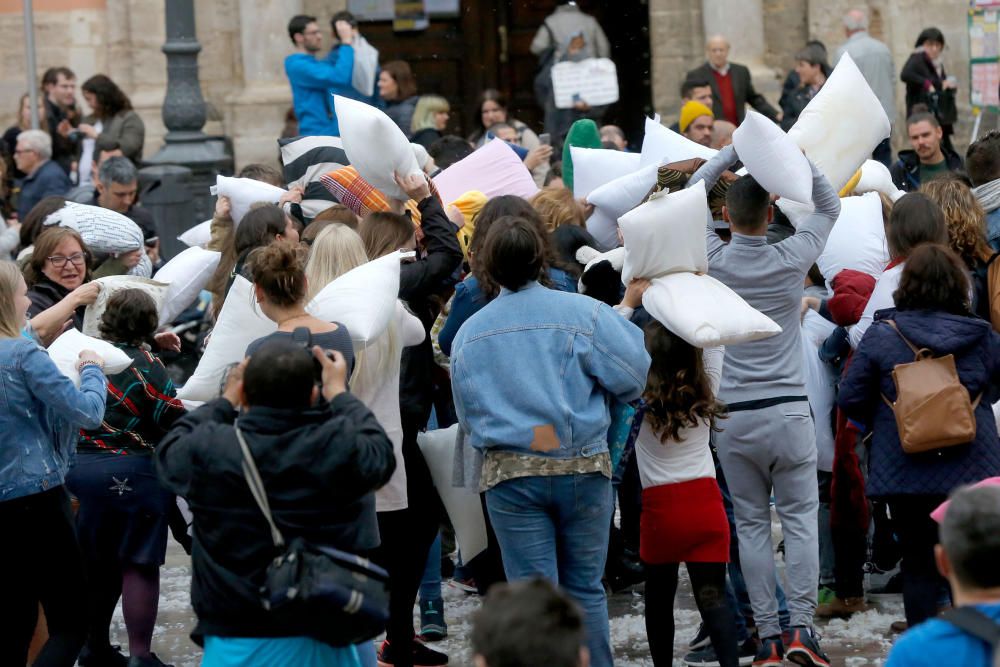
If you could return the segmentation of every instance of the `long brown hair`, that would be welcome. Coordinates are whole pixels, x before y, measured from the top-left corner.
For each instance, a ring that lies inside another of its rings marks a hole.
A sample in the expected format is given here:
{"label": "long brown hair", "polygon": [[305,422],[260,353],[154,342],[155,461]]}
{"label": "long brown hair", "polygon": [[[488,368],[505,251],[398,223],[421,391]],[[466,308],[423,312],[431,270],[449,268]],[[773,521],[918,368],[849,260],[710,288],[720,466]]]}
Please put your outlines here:
{"label": "long brown hair", "polygon": [[923,184],[920,191],[924,193],[940,207],[944,215],[947,226],[950,246],[968,265],[978,260],[984,262],[988,261],[993,253],[986,240],[985,212],[968,186],[956,178],[940,178]]}
{"label": "long brown hair", "polygon": [[359,226],[358,232],[364,244],[366,254],[369,259],[376,259],[402,248],[414,237],[415,227],[412,221],[407,216],[385,211],[377,211],[367,214]]}
{"label": "long brown hair", "polygon": [[399,60],[393,60],[382,65],[382,70],[389,74],[396,83],[398,87],[398,100],[401,101],[417,95],[417,86],[415,77],[410,66],[407,62]]}
{"label": "long brown hair", "polygon": [[657,321],[652,321],[644,330],[646,347],[651,357],[651,363],[643,396],[646,406],[646,416],[654,431],[660,432],[660,439],[663,444],[678,440],[681,429],[694,427],[706,422],[712,430],[717,431],[716,420],[726,416],[725,407],[716,400],[704,368],[701,351],[680,338]]}

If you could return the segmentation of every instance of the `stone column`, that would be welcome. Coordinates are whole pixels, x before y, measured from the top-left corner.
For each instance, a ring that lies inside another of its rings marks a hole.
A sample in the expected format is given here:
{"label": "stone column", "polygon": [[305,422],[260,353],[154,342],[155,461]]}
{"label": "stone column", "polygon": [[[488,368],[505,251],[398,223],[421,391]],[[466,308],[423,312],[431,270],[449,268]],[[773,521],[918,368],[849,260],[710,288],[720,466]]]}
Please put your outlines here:
{"label": "stone column", "polygon": [[702,62],[704,45],[701,3],[688,0],[650,0],[650,34],[653,104],[654,108],[668,124],[677,118],[680,85],[687,72]]}

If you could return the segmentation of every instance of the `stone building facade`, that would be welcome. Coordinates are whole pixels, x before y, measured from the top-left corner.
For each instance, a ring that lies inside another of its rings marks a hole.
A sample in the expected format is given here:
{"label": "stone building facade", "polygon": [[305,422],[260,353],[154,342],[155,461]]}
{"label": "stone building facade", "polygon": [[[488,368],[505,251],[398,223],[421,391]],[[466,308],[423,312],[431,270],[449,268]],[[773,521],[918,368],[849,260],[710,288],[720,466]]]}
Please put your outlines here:
{"label": "stone building facade", "polygon": [[[913,48],[913,41],[921,29],[934,24],[947,35],[946,68],[961,80],[959,100],[968,100],[968,64],[967,3],[962,0],[646,0],[650,12],[651,82],[654,108],[666,118],[676,113],[679,85],[686,71],[701,62],[706,34],[723,33],[733,42],[732,60],[750,65],[758,87],[775,103],[781,80],[792,64],[792,55],[810,38],[822,39],[832,52],[844,39],[840,18],[850,6],[867,5],[872,17],[872,33],[890,45],[898,71]],[[204,96],[210,108],[206,133],[232,136],[238,166],[253,161],[276,161],[275,138],[279,135],[291,98],[281,61],[291,49],[285,27],[289,16],[298,13],[316,14],[324,26],[334,12],[344,8],[347,0],[197,0],[196,5],[197,34],[202,47],[199,62]],[[53,65],[69,65],[81,80],[101,71],[116,81],[129,95],[147,125],[146,153],[150,156],[160,146],[164,132],[160,111],[166,84],[165,57],[160,50],[165,40],[163,0],[34,0],[38,74]],[[0,109],[0,123],[13,123],[18,99],[26,88],[21,0],[0,0],[0,91],[6,103]],[[968,121],[959,128],[957,144],[967,143]],[[898,99],[902,102],[903,84],[898,85]],[[895,132],[897,145],[903,133]]]}

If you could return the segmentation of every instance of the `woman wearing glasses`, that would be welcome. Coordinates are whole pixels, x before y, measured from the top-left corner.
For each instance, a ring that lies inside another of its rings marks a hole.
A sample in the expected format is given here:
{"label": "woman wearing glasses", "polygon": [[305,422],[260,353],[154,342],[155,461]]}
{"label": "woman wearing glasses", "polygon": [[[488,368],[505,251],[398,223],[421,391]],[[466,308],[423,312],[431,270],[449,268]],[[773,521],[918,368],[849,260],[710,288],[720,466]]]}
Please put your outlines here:
{"label": "woman wearing glasses", "polygon": [[80,235],[75,230],[59,227],[52,227],[41,233],[36,239],[30,263],[24,269],[25,278],[29,288],[27,296],[32,301],[27,314],[31,318],[53,307],[47,317],[55,315],[60,323],[72,320],[72,325],[81,331],[85,306],[94,302],[99,294],[99,284],[92,283],[88,263],[89,253]]}

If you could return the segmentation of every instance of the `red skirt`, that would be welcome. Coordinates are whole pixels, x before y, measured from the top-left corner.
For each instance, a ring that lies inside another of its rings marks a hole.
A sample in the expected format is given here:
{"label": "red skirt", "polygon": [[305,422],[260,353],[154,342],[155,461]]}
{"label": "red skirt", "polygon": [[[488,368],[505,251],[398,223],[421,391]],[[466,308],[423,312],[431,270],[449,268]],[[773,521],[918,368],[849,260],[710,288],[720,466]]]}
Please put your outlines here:
{"label": "red skirt", "polygon": [[647,488],[643,490],[640,526],[640,557],[643,562],[653,564],[691,562],[724,563],[729,562],[730,531],[719,488],[715,478],[701,478],[690,481]]}

